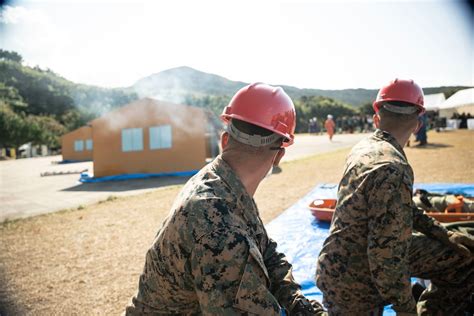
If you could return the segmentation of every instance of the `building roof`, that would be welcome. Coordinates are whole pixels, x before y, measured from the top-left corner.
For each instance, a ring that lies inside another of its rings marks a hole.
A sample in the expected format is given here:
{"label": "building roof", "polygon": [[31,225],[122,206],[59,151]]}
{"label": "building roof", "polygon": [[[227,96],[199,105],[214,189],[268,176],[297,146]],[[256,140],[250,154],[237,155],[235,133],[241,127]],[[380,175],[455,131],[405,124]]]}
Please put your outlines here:
{"label": "building roof", "polygon": [[63,137],[67,135],[76,133],[81,130],[84,129],[92,127],[88,124],[87,125],[80,127],[74,130],[68,132],[62,135],[61,137]]}
{"label": "building roof", "polygon": [[434,94],[424,95],[424,105],[427,111],[428,110],[438,110],[440,105],[446,100],[444,93],[438,93]]}
{"label": "building roof", "polygon": [[439,106],[440,109],[457,108],[470,105],[474,105],[474,88],[471,88],[467,89],[461,90],[455,93]]}

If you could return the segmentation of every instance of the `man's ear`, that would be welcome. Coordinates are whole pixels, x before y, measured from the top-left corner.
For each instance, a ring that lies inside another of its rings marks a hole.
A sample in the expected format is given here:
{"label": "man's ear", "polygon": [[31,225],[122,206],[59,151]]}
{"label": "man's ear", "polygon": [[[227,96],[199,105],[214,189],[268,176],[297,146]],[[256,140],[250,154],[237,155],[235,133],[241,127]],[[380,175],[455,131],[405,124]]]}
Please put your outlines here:
{"label": "man's ear", "polygon": [[273,166],[278,166],[282,158],[284,157],[285,153],[285,148],[280,148],[282,149],[279,149],[273,163]]}
{"label": "man's ear", "polygon": [[380,126],[380,116],[378,114],[374,114],[373,117],[373,121],[376,128],[379,128]]}
{"label": "man's ear", "polygon": [[223,132],[221,135],[220,144],[221,148],[221,152],[222,151],[227,147],[229,139],[229,135],[228,132]]}

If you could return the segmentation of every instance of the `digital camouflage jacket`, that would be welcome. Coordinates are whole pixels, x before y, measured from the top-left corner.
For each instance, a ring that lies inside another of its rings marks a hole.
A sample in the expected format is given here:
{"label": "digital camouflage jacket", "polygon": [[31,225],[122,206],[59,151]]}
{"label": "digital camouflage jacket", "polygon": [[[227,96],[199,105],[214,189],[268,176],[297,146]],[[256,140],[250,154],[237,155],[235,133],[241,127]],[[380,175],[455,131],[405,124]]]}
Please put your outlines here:
{"label": "digital camouflage jacket", "polygon": [[412,200],[414,175],[402,148],[390,134],[377,129],[374,134],[358,143],[352,150],[347,159],[344,173],[338,189],[338,201],[330,229],[330,234],[325,241],[319,257],[316,275],[316,281],[324,296],[324,303],[328,308],[335,307],[341,310],[349,310],[355,313],[372,310],[384,305],[393,304],[393,308],[399,312],[416,312],[416,305],[412,296],[407,259],[413,229],[433,238],[443,238],[446,234],[446,229],[415,206]]}
{"label": "digital camouflage jacket", "polygon": [[126,315],[150,314],[231,315],[247,313],[253,315],[279,315],[282,308],[288,309],[298,298],[303,298],[299,286],[293,279],[292,268],[283,255],[276,251],[276,243],[268,237],[254,201],[230,166],[220,156],[204,168],[187,183],[177,198],[168,217],[159,231],[151,247],[147,252],[145,266],[139,280],[138,292],[126,310]]}

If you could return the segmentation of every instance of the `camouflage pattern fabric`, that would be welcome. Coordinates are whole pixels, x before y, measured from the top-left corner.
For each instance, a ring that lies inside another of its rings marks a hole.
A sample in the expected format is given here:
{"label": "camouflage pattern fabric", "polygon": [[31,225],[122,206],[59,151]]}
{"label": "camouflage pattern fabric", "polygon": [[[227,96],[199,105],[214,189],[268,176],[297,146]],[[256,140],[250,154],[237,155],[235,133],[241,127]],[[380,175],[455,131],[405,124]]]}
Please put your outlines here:
{"label": "camouflage pattern fabric", "polygon": [[[428,194],[423,197],[419,195],[414,195],[413,200],[417,207],[421,208],[427,212],[444,212],[448,206],[460,203],[460,198],[455,195],[449,194],[442,195],[440,194]],[[462,208],[458,211],[467,213],[474,212],[474,201],[466,198],[462,200]]]}
{"label": "camouflage pattern fabric", "polygon": [[179,194],[168,216],[147,253],[145,266],[139,281],[138,292],[126,309],[126,315],[161,315],[172,314],[195,315],[280,315],[283,308],[289,310],[299,302],[307,302],[292,275],[292,268],[283,255],[276,251],[276,243],[268,237],[254,201],[229,165],[219,156],[190,180]]}
{"label": "camouflage pattern fabric", "polygon": [[[377,315],[383,306],[391,304],[397,313],[416,314],[417,307],[411,291],[410,276],[421,276],[432,280],[434,287],[422,295],[419,314],[433,315],[446,309],[453,311],[464,301],[472,290],[473,258],[462,257],[439,241],[447,239],[447,230],[435,220],[427,215],[413,204],[412,197],[414,175],[402,148],[390,134],[377,129],[373,135],[362,141],[354,147],[348,157],[343,177],[339,185],[338,200],[329,235],[324,244],[318,260],[316,281],[324,296],[324,303],[330,315]],[[458,290],[452,293],[447,290],[456,286]],[[420,234],[413,235],[413,229],[417,230]]]}

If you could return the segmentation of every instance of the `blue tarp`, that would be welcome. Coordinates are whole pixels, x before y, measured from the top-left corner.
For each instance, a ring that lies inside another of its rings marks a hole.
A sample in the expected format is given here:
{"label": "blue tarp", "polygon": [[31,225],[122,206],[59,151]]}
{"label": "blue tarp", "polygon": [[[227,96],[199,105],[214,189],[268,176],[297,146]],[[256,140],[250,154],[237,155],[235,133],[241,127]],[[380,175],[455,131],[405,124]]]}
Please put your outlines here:
{"label": "blue tarp", "polygon": [[121,181],[135,179],[143,179],[159,177],[189,177],[194,175],[200,170],[190,170],[192,171],[172,172],[164,173],[160,173],[152,174],[154,173],[132,174],[124,174],[111,176],[99,177],[92,177],[86,173],[82,173],[80,177],[79,181],[83,183],[93,183],[111,181]]}
{"label": "blue tarp", "polygon": [[[336,198],[337,194],[337,185],[329,184],[317,185],[310,193],[309,193],[266,226],[268,233],[278,244],[278,250],[286,255],[288,259],[293,265],[293,273],[295,278],[301,285],[304,293],[308,298],[315,299],[322,302],[322,294],[316,286],[314,280],[317,259],[323,243],[329,232],[329,223],[318,222],[313,216],[308,207],[308,206],[315,198]],[[435,184],[416,184],[414,187],[437,193],[454,193],[461,194],[465,196],[474,196],[474,184],[460,184],[439,183]],[[387,306],[383,315],[395,315],[394,311]]]}
{"label": "blue tarp", "polygon": [[64,160],[56,162],[58,164],[64,164],[79,163],[91,161],[93,160],[88,159],[90,160]]}

